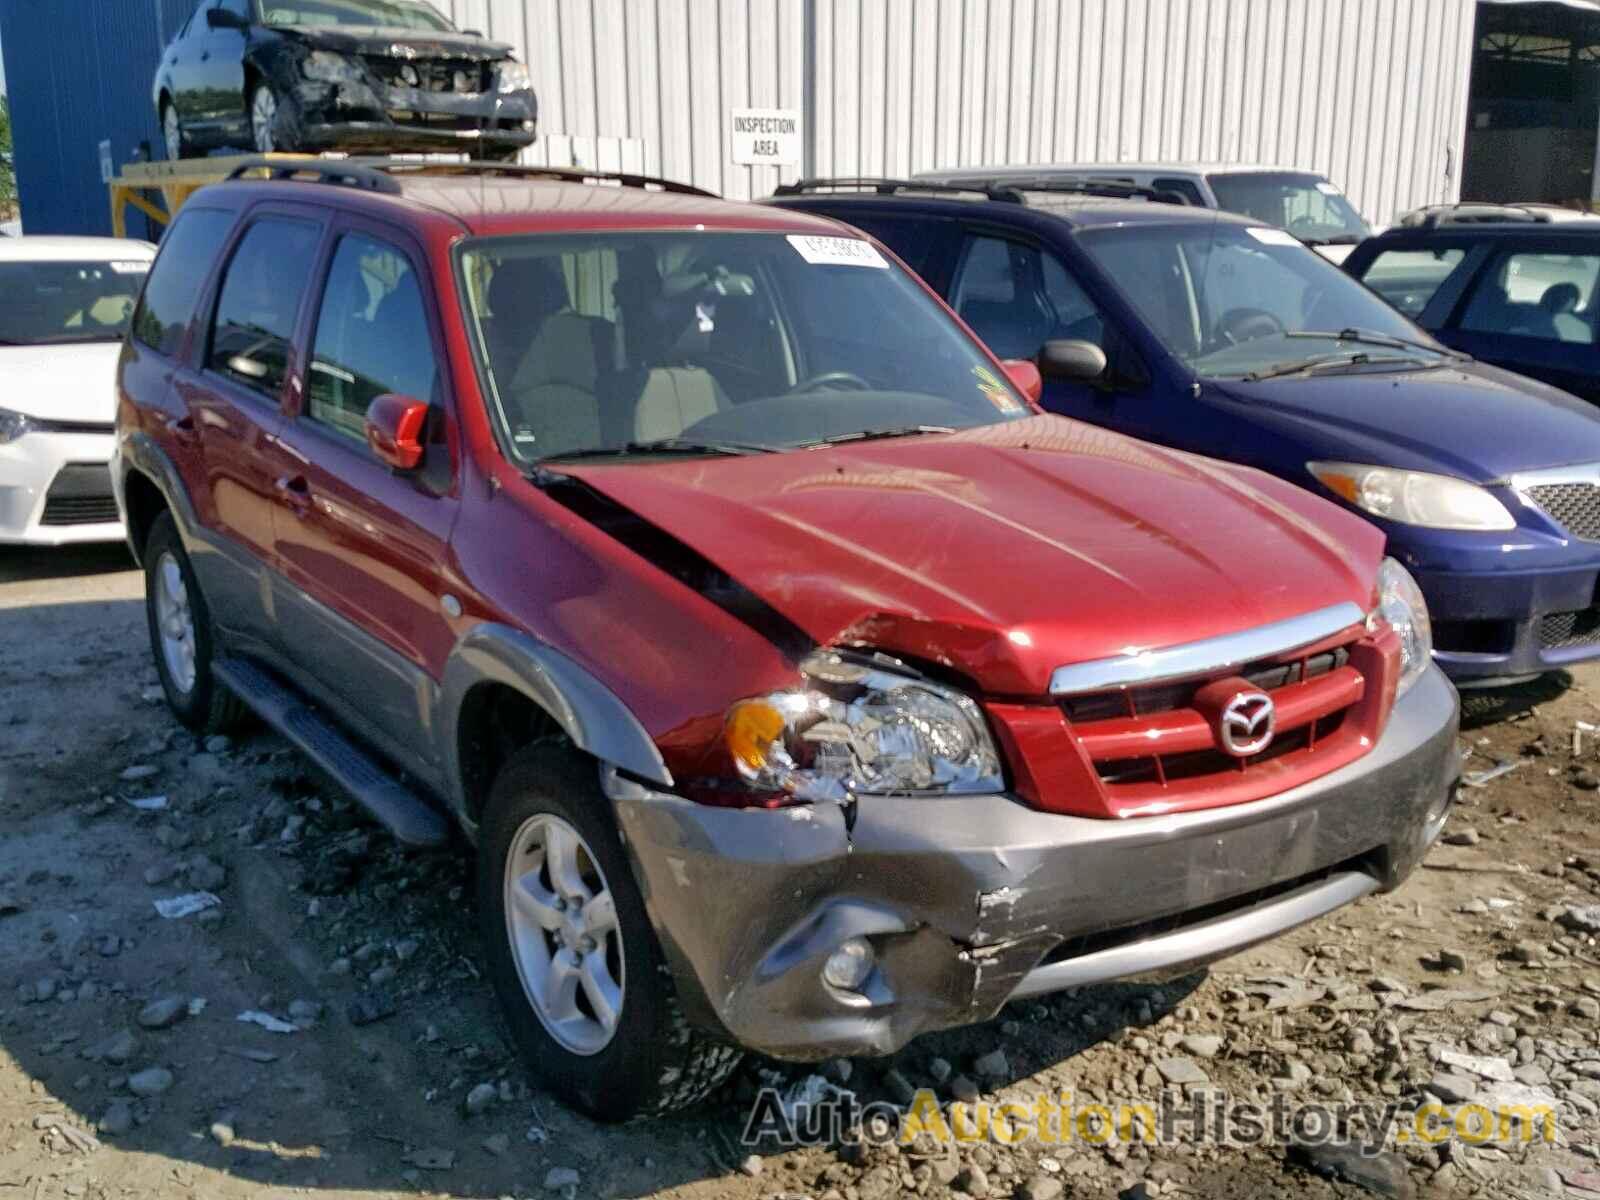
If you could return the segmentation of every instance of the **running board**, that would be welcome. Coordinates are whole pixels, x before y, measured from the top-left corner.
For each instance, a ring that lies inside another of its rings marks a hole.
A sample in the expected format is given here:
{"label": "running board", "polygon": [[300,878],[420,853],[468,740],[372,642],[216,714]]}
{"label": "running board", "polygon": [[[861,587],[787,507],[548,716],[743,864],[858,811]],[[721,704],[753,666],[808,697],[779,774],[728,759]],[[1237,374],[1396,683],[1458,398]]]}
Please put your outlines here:
{"label": "running board", "polygon": [[391,775],[286,685],[252,661],[236,658],[215,662],[212,669],[216,678],[269,725],[307,755],[403,844],[421,847],[442,846],[448,839],[448,823],[441,813]]}

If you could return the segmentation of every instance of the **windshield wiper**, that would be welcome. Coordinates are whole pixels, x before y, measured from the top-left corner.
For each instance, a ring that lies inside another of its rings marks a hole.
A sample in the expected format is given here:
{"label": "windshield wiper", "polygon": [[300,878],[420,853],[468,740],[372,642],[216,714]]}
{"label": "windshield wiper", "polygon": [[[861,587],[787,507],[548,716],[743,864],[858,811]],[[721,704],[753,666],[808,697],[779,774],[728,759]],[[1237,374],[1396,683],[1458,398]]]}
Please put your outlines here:
{"label": "windshield wiper", "polygon": [[813,448],[817,447],[928,434],[947,434],[957,432],[953,427],[927,424],[918,424],[898,427],[862,430],[832,436],[803,444],[801,448]]}
{"label": "windshield wiper", "polygon": [[1300,360],[1281,363],[1250,372],[1243,376],[1246,381],[1255,382],[1280,377],[1313,372],[1324,368],[1342,366],[1401,365],[1429,366],[1428,361],[1409,355],[1397,355],[1375,356],[1365,352],[1323,355]]}
{"label": "windshield wiper", "polygon": [[762,444],[721,441],[698,441],[675,438],[668,438],[650,441],[631,441],[615,446],[596,446],[555,453],[536,460],[535,466],[554,462],[603,457],[623,457],[661,454],[746,456],[752,454],[781,452],[781,448]]}
{"label": "windshield wiper", "polygon": [[1283,334],[1286,338],[1333,340],[1381,346],[1393,349],[1416,349],[1456,360],[1471,361],[1471,356],[1444,346],[1380,332],[1351,327],[1335,333],[1330,331],[1294,331]]}

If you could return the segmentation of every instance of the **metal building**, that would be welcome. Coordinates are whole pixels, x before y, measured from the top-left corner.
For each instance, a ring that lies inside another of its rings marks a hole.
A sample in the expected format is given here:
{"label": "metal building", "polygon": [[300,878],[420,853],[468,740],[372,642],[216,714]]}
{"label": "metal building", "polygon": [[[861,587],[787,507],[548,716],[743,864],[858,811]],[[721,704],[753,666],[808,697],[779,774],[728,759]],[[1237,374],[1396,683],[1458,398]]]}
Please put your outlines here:
{"label": "metal building", "polygon": [[[1007,161],[1170,159],[1278,163],[1321,170],[1342,185],[1369,219],[1388,222],[1398,210],[1459,195],[1475,0],[434,0],[459,24],[512,43],[531,68],[541,100],[541,159],[636,166],[737,197],[765,196],[777,182],[804,174],[899,175],[930,168]],[[11,94],[24,222],[34,232],[93,232],[108,228],[99,145],[120,165],[159,141],[148,85],[165,42],[195,0],[36,0],[0,5],[0,31]],[[784,110],[796,119],[798,136],[780,165],[752,165],[734,143],[733,114],[745,109]]]}

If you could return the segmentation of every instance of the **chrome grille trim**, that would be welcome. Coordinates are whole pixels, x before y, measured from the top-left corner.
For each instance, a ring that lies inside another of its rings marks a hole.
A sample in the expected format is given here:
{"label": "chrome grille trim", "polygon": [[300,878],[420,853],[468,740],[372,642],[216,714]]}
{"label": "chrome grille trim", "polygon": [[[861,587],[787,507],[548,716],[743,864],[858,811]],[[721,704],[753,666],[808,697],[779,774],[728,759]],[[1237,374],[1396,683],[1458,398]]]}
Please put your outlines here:
{"label": "chrome grille trim", "polygon": [[1239,632],[1163,648],[1140,650],[1122,655],[1058,667],[1051,675],[1050,694],[1057,697],[1126,688],[1213,673],[1278,655],[1318,642],[1367,619],[1361,607],[1348,601],[1291,618]]}

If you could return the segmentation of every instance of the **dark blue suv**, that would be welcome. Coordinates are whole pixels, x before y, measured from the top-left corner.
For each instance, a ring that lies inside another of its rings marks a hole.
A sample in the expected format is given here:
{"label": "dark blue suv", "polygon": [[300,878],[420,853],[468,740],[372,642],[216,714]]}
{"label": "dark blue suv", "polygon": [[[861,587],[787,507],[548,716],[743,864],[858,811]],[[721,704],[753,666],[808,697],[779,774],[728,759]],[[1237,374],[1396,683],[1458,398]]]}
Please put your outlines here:
{"label": "dark blue suv", "polygon": [[1437,659],[1459,684],[1503,682],[1600,656],[1600,414],[1571,396],[1449,349],[1282,230],[1252,220],[1171,203],[1166,195],[1099,183],[1015,183],[969,190],[892,181],[839,180],[790,184],[771,203],[832,216],[876,237],[920,273],[1001,357],[1034,360],[1044,376],[1044,408],[1179,449],[1254,466],[1334,498],[1372,519],[1419,581],[1431,606]]}

